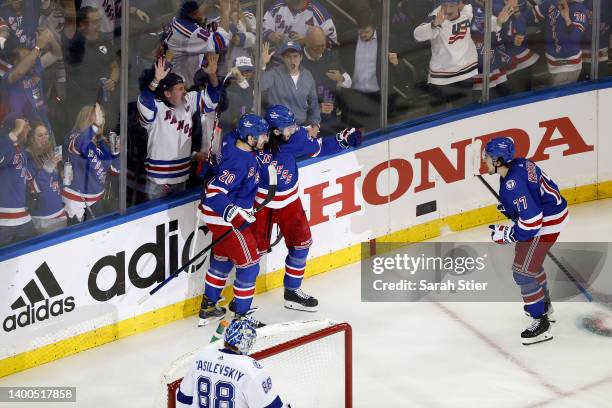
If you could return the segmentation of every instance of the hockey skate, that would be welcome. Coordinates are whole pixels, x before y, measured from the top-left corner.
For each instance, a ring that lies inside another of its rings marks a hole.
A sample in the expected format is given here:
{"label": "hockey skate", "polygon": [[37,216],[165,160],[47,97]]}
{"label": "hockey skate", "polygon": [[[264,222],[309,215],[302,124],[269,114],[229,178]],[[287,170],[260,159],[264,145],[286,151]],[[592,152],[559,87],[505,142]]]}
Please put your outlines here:
{"label": "hockey skate", "polygon": [[233,319],[243,319],[249,317],[256,329],[264,327],[266,324],[256,319],[252,316],[257,310],[258,312],[258,307],[256,306],[251,308],[244,314],[239,314],[235,312],[235,304],[234,300],[232,300],[229,305],[229,310],[234,313],[234,315]]}
{"label": "hockey skate", "polygon": [[200,321],[199,319],[198,327],[202,327],[208,324],[212,321],[220,320],[225,314],[227,310],[223,307],[217,306],[217,304],[213,302],[204,294],[202,299],[201,308],[199,314]]}
{"label": "hockey skate", "polygon": [[553,337],[550,331],[550,325],[549,320],[546,313],[538,318],[534,318],[529,327],[521,333],[522,343],[524,345],[529,345],[551,340]]}
{"label": "hockey skate", "polygon": [[314,312],[318,311],[318,300],[312,296],[305,293],[299,288],[295,290],[292,290],[285,288],[284,293],[285,307],[289,309],[304,311],[309,312]]}

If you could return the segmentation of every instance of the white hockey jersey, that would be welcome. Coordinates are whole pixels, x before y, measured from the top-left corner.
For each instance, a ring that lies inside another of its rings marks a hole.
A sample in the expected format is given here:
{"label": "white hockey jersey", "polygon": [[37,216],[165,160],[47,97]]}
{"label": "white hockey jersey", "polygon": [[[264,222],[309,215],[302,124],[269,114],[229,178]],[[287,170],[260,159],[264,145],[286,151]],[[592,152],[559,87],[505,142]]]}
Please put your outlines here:
{"label": "white hockey jersey", "polygon": [[227,349],[220,350],[216,347],[212,346],[206,348],[199,353],[189,371],[182,380],[177,396],[177,408],[194,407],[272,408],[282,408],[283,404],[275,389],[271,378],[266,372],[260,363],[248,356],[237,354]]}
{"label": "white hockey jersey", "polygon": [[209,86],[202,92],[187,92],[185,105],[180,108],[171,107],[156,99],[153,93],[147,88],[140,94],[137,103],[140,123],[148,132],[147,155],[145,162],[146,178],[157,184],[176,184],[186,181],[190,171],[192,155],[192,117],[196,111],[200,111],[203,119],[206,113],[214,111],[219,101],[221,91],[220,86],[215,88]]}
{"label": "white hockey jersey", "polygon": [[174,17],[166,32],[165,42],[173,55],[172,63],[173,65],[173,72],[183,77],[186,88],[190,88],[194,83],[193,79],[195,74],[200,68],[202,55],[208,52],[212,52],[219,53],[224,50],[231,39],[231,34],[220,27],[214,33],[205,28],[193,22]]}
{"label": "white hockey jersey", "polygon": [[478,71],[478,60],[476,48],[471,36],[471,31],[470,27],[473,16],[472,6],[468,4],[463,7],[458,17],[454,20],[445,20],[439,28],[433,28],[431,23],[440,9],[439,6],[429,14],[429,20],[416,27],[414,31],[414,36],[417,41],[430,41],[432,54],[429,66],[428,82],[435,85],[446,85],[462,81],[475,76]]}
{"label": "white hockey jersey", "polygon": [[309,27],[313,26],[320,27],[326,35],[328,42],[328,46],[333,46],[338,45],[336,28],[328,11],[317,1],[309,1],[305,8],[295,13],[288,7],[285,0],[277,0],[264,15],[263,22],[263,34],[266,39],[271,32],[280,32],[285,34],[285,40],[291,39],[291,34],[296,33],[305,36]]}

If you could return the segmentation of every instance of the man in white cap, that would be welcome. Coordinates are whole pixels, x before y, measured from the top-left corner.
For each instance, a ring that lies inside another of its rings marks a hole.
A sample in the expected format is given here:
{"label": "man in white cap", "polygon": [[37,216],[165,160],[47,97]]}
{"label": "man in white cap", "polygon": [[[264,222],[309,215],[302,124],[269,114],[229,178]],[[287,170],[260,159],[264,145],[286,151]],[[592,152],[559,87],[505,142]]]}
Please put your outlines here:
{"label": "man in white cap", "polygon": [[224,82],[226,94],[224,105],[228,108],[220,115],[220,122],[221,128],[225,131],[235,128],[241,116],[247,113],[252,113],[254,100],[253,87],[254,67],[251,58],[246,56],[242,56],[235,59],[233,66]]}

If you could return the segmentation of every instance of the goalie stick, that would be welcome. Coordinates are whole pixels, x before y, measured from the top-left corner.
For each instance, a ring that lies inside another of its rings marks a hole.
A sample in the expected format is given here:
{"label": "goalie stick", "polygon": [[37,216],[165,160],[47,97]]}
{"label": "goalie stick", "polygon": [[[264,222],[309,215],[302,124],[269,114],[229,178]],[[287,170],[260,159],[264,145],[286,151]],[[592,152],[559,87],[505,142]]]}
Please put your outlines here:
{"label": "goalie stick", "polygon": [[[501,204],[500,196],[484,178],[481,174],[482,156],[482,148],[483,143],[481,139],[477,139],[472,142],[471,152],[472,166],[472,174],[478,178],[497,200]],[[549,251],[547,251],[547,255],[551,260],[579,290],[589,302],[593,302],[593,297],[571,273],[562,263],[560,260]],[[516,220],[511,219],[512,221]]]}
{"label": "goalie stick", "polygon": [[[157,285],[140,299],[137,301],[140,305],[144,303],[169,282],[178,276],[182,272],[186,270],[190,265],[224,239],[233,231],[233,228],[229,229],[194,256],[186,262],[178,269],[172,273],[163,281]],[[276,193],[277,181],[277,170],[273,165],[269,165],[267,169],[269,177],[269,184],[268,193],[264,201],[255,208],[254,213],[255,214],[263,208],[270,202],[272,201]]]}

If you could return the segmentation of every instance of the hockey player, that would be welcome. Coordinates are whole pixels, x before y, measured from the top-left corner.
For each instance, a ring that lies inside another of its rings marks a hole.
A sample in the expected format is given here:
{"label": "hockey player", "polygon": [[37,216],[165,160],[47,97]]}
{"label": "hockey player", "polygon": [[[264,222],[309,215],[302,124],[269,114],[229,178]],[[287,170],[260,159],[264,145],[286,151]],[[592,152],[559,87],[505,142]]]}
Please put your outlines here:
{"label": "hockey player", "polygon": [[[278,178],[276,197],[260,211],[253,227],[260,253],[267,253],[270,249],[271,232],[274,224],[278,224],[288,250],[288,254],[285,261],[284,292],[285,308],[316,312],[318,305],[317,299],[303,292],[301,288],[307,257],[312,241],[310,228],[298,192],[298,173],[297,158],[306,155],[317,157],[333,154],[349,148],[358,146],[361,142],[361,131],[356,129],[345,129],[334,137],[329,137],[316,139],[309,136],[306,128],[297,126],[293,112],[284,106],[272,105],[267,109],[265,118],[270,127],[270,140],[265,150],[258,153],[263,164],[272,163],[277,169]],[[256,202],[261,203],[267,195],[269,183],[267,174],[263,174],[257,193]]]}
{"label": "hockey player", "polygon": [[520,288],[524,303],[524,309],[534,319],[529,327],[521,333],[522,343],[528,345],[552,339],[550,331],[550,317],[552,310],[547,289],[546,274],[542,267],[546,254],[556,241],[560,232],[568,220],[567,202],[561,195],[557,186],[536,164],[524,158],[515,158],[514,144],[511,138],[499,137],[488,142],[483,153],[488,173],[500,175],[500,209],[506,216],[514,221],[514,225],[490,225],[492,241],[501,244],[516,243],[513,270],[514,280]]}
{"label": "hockey player", "polygon": [[197,407],[269,408],[291,407],[284,404],[275,390],[272,380],[259,362],[247,356],[257,337],[254,323],[249,319],[239,319],[233,321],[226,330],[224,337],[224,347],[220,349],[211,346],[204,349],[197,354],[195,360],[190,369],[183,379],[176,397],[176,408]]}
{"label": "hockey player", "polygon": [[186,92],[184,79],[167,68],[165,58],[159,58],[155,65],[155,76],[148,86],[143,88],[137,103],[141,125],[147,130],[148,137],[145,167],[147,178],[146,191],[149,199],[159,198],[184,189],[185,183],[189,176],[192,158],[202,161],[206,159],[192,151],[192,142],[193,116],[196,111],[202,114],[214,111],[219,101],[221,90],[216,74],[218,54],[209,54],[208,65],[205,70],[209,80],[204,92]]}
{"label": "hockey player", "polygon": [[256,193],[260,180],[260,166],[255,151],[262,149],[268,138],[268,125],[264,119],[254,114],[247,114],[241,117],[237,129],[224,137],[221,153],[221,160],[214,173],[213,177],[206,186],[200,208],[202,216],[212,234],[213,241],[229,229],[233,232],[212,248],[210,266],[205,279],[205,289],[199,314],[201,326],[212,320],[221,317],[225,314],[225,309],[216,305],[231,269],[236,266],[236,278],[234,282],[234,300],[231,308],[238,317],[244,317],[251,311],[250,307],[255,290],[256,279],[259,272],[259,255],[255,238],[249,225],[255,221],[252,211]]}

